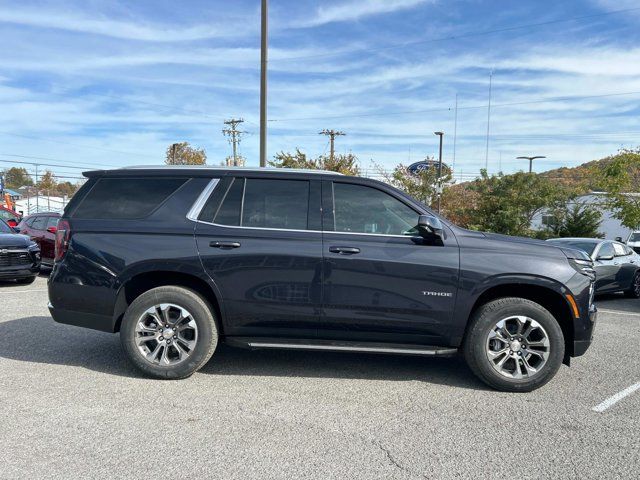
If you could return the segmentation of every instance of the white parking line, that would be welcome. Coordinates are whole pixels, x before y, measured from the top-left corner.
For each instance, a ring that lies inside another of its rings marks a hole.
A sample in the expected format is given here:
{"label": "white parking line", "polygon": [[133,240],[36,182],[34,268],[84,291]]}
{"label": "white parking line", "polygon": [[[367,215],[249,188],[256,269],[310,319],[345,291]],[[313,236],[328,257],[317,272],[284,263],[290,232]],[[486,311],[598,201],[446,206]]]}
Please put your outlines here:
{"label": "white parking line", "polygon": [[630,395],[636,391],[640,389],[640,382],[638,382],[608,398],[604,401],[598,405],[592,408],[593,411],[600,413],[604,412],[606,410],[624,398]]}
{"label": "white parking line", "polygon": [[18,290],[14,290],[4,291],[0,291],[0,294],[8,294],[23,293],[34,292],[47,291],[46,287],[45,289],[38,289]]}
{"label": "white parking line", "polygon": [[598,312],[614,314],[626,315],[631,316],[636,316],[640,317],[640,313],[628,312],[624,311],[612,310],[598,308]]}

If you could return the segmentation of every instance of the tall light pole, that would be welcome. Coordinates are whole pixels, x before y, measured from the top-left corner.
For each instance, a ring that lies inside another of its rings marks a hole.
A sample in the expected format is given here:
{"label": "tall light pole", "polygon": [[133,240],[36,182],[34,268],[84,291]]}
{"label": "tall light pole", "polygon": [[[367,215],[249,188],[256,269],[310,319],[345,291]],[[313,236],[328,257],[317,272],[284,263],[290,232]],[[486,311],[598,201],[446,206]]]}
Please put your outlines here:
{"label": "tall light pole", "polygon": [[444,132],[438,132],[433,133],[439,137],[439,158],[438,162],[437,183],[437,212],[440,213],[441,207],[441,201],[442,187],[441,183],[442,171],[442,156],[443,140]]}
{"label": "tall light pole", "polygon": [[267,53],[268,45],[268,0],[262,0],[261,17],[261,68],[260,91],[260,167],[266,167],[266,160],[267,154],[266,150],[267,134],[267,65],[268,57]]}
{"label": "tall light pole", "polygon": [[538,159],[542,159],[547,157],[545,156],[520,156],[515,158],[520,159],[525,159],[529,160],[529,173],[532,173],[532,168],[533,160]]}

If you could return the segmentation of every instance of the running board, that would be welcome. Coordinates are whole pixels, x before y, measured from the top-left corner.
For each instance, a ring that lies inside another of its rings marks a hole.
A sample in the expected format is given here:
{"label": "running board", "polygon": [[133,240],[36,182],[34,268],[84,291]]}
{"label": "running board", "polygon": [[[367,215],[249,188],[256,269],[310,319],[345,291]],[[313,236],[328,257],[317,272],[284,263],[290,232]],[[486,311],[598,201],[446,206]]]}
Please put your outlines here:
{"label": "running board", "polygon": [[233,337],[227,337],[225,342],[236,346],[255,349],[277,349],[350,352],[429,356],[453,356],[459,352],[456,348],[407,344],[399,344],[363,342],[328,341],[304,339],[296,340],[288,339]]}

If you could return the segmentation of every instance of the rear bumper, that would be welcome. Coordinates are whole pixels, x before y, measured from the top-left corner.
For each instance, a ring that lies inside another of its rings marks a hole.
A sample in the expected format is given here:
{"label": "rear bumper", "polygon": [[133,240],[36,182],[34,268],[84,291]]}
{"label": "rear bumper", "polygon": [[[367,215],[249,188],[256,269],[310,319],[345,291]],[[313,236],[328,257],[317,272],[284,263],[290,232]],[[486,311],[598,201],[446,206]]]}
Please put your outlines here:
{"label": "rear bumper", "polygon": [[99,315],[82,312],[73,311],[54,308],[50,302],[48,306],[51,315],[56,322],[60,323],[113,333],[114,329],[113,320],[111,316]]}

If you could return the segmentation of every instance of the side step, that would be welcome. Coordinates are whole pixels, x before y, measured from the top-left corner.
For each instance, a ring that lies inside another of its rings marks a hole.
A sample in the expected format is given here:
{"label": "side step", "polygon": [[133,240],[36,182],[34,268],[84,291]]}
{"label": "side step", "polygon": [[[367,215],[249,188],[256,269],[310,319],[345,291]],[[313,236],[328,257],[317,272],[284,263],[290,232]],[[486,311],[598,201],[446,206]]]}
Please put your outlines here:
{"label": "side step", "polygon": [[256,337],[226,337],[226,343],[235,346],[254,349],[277,349],[354,352],[409,355],[428,356],[452,356],[458,353],[458,349],[447,347],[406,344],[400,344],[369,342],[355,342],[330,340],[267,338]]}

